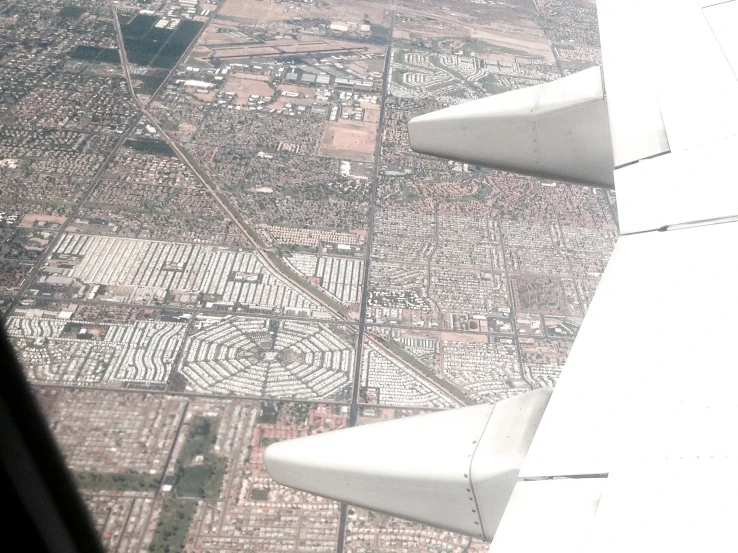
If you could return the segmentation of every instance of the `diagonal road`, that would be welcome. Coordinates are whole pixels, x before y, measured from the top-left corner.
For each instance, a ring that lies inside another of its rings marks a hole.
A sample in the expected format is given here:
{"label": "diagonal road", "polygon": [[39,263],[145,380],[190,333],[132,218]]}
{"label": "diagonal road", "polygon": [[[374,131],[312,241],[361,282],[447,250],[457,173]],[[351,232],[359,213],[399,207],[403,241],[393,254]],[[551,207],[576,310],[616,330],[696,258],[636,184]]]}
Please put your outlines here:
{"label": "diagonal road", "polygon": [[48,246],[44,255],[41,255],[15,295],[11,304],[6,311],[8,315],[18,304],[30,286],[34,283],[39,272],[51,255],[54,249],[63,236],[67,228],[75,219],[81,208],[90,198],[101,182],[104,175],[108,167],[117,154],[124,143],[130,136],[140,120],[142,116],[138,115],[132,119],[128,126],[115,144],[112,150],[104,160],[100,167],[91,180],[89,185],[79,200],[66,215],[66,219],[59,228],[55,237]]}
{"label": "diagonal road", "polygon": [[[247,239],[264,263],[268,267],[276,274],[280,275],[323,308],[339,319],[345,318],[345,313],[327,302],[305,283],[299,281],[299,277],[294,278],[282,269],[269,254],[264,252],[258,240],[235,213],[235,209],[213,188],[202,170],[191,162],[190,157],[184,153],[183,149],[166,133],[148,110],[149,106],[143,104],[135,93],[131,79],[128,60],[126,54],[121,26],[116,15],[114,21],[123,70],[131,95],[141,111],[162,138],[176,154],[179,159],[196,177],[200,183],[210,194],[213,199],[222,210]],[[174,67],[178,67],[181,62],[189,53],[196,43],[199,34],[193,40],[178,62]],[[115,10],[111,1],[110,3],[111,9]],[[200,32],[208,26],[204,25]]]}
{"label": "diagonal road", "polygon": [[[204,171],[196,164],[192,162],[190,155],[168,135],[148,110],[149,106],[143,104],[135,94],[131,81],[128,61],[125,51],[122,32],[118,19],[114,17],[115,25],[124,74],[133,98],[145,116],[155,128],[164,141],[171,147],[182,163],[188,167],[222,210],[247,239],[254,250],[269,269],[284,279],[338,319],[348,319],[348,311],[325,296],[297,275],[288,270],[276,256],[274,252],[265,250],[261,245],[257,236],[243,221],[225,197],[219,194]],[[384,71],[380,118],[378,129],[371,197],[370,202],[369,226],[366,246],[359,331],[352,397],[351,419],[355,422],[358,411],[358,398],[366,316],[372,239],[374,227],[374,216],[379,173],[379,164],[381,152],[381,139],[384,122],[385,102],[389,88],[391,52],[395,12],[392,8],[389,40]],[[377,348],[415,372],[423,381],[428,378],[411,365],[398,358],[391,350],[373,336],[367,334],[367,339]],[[175,66],[175,69],[196,44],[197,36]],[[463,404],[469,401],[460,392],[452,395]]]}

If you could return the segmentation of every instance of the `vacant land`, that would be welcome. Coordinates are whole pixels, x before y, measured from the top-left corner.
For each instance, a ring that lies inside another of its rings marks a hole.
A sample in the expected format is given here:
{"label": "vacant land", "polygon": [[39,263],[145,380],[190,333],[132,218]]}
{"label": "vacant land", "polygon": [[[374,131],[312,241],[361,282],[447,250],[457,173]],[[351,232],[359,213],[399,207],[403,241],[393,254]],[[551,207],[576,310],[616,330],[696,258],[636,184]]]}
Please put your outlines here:
{"label": "vacant land", "polygon": [[235,92],[238,98],[242,102],[246,101],[250,95],[271,96],[274,94],[274,89],[259,76],[253,76],[257,78],[248,77],[240,75],[230,75],[226,81],[223,88],[225,92]]}
{"label": "vacant land", "polygon": [[554,55],[549,43],[545,39],[528,35],[521,38],[508,36],[506,29],[494,30],[490,31],[483,29],[471,29],[470,37],[480,40],[490,44],[495,51],[495,47],[502,48],[502,52],[519,53],[551,63],[555,61]]}
{"label": "vacant land", "polygon": [[454,332],[442,332],[439,334],[439,338],[445,341],[462,342],[486,343],[489,341],[489,337],[485,334],[478,334]]}
{"label": "vacant land", "polygon": [[314,17],[322,17],[335,20],[347,21],[357,23],[366,19],[373,25],[383,24],[387,26],[390,20],[389,13],[390,2],[368,2],[357,0],[321,0],[316,8],[310,15]]}
{"label": "vacant land", "polygon": [[239,29],[239,25],[235,23],[231,24],[224,20],[219,19],[216,25],[210,25],[203,31],[197,45],[216,45],[239,44],[255,40]]}
{"label": "vacant land", "polygon": [[335,157],[343,159],[367,162],[373,161],[376,142],[377,128],[375,124],[358,121],[339,121],[337,122],[328,122],[322,140],[320,154],[329,157]]}
{"label": "vacant land", "polygon": [[357,23],[366,19],[372,24],[376,25],[390,21],[386,12],[387,5],[353,0],[322,0],[318,2],[300,4],[265,0],[226,0],[220,11],[221,15],[234,18],[256,21],[266,24],[276,21],[281,21],[300,17],[323,18]]}
{"label": "vacant land", "polygon": [[304,9],[296,9],[295,5],[288,3],[281,3],[271,2],[267,0],[226,0],[219,12],[221,16],[246,19],[247,20],[255,20],[266,23],[288,19],[301,16],[306,17],[310,12],[310,8],[308,4]]}
{"label": "vacant land", "polygon": [[365,110],[364,117],[364,123],[378,124],[380,117],[380,105],[366,102],[361,102],[361,108]]}
{"label": "vacant land", "polygon": [[35,226],[50,226],[61,225],[66,221],[66,217],[60,216],[37,214],[28,214],[24,216],[19,224],[19,228],[31,228]]}
{"label": "vacant land", "polygon": [[513,12],[514,17],[506,6],[488,7],[483,15],[463,12],[473,10],[471,2],[466,5],[457,4],[451,12],[442,4],[419,7],[413,2],[402,2],[398,9],[398,19],[395,26],[394,38],[412,42],[415,46],[422,45],[427,48],[435,50],[438,41],[467,39],[464,49],[477,53],[480,57],[513,61],[516,56],[536,58],[553,64],[555,60],[551,46],[537,20],[532,3],[523,10]]}

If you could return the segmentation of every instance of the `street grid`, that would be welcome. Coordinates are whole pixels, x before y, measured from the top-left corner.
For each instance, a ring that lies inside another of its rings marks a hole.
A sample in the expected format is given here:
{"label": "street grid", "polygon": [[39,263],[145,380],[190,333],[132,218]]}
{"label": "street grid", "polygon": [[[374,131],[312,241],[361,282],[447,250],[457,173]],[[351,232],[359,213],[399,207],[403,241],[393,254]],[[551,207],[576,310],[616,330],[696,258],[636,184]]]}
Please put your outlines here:
{"label": "street grid", "polygon": [[[289,0],[279,3],[226,0],[188,2],[165,0],[148,15],[132,0],[64,6],[36,0],[0,7],[0,69],[0,172],[5,201],[0,214],[0,308],[11,336],[109,551],[142,551],[161,542],[158,525],[173,504],[192,510],[183,537],[188,551],[229,548],[310,551],[414,550],[463,553],[486,550],[483,543],[276,487],[263,469],[263,449],[273,441],[427,411],[504,399],[533,388],[555,384],[618,235],[614,193],[554,183],[416,155],[408,149],[407,123],[414,115],[483,96],[544,82],[600,62],[594,7],[564,0],[542,0],[515,10],[500,4],[455,3],[452,19],[441,2],[347,2],[330,13],[322,4]],[[168,39],[187,26],[197,29],[171,69],[132,63],[143,58],[130,47],[143,36]],[[213,450],[181,464],[191,430],[204,419],[215,426]],[[183,473],[214,470],[204,496],[184,494]],[[49,39],[35,48],[26,48],[40,36]]]}

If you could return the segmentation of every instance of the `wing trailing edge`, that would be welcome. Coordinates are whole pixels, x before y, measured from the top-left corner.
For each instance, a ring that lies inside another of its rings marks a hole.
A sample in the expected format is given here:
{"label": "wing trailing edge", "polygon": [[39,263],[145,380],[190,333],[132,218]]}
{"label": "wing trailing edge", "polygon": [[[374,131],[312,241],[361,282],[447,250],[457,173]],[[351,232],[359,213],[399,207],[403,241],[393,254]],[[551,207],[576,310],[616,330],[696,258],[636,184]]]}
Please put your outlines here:
{"label": "wing trailing edge", "polygon": [[305,437],[270,445],[265,452],[265,463],[268,473],[278,483],[325,497],[471,536],[490,540],[495,533],[517,481],[519,471],[552,392],[552,388],[543,388],[490,405],[481,405],[382,422]]}

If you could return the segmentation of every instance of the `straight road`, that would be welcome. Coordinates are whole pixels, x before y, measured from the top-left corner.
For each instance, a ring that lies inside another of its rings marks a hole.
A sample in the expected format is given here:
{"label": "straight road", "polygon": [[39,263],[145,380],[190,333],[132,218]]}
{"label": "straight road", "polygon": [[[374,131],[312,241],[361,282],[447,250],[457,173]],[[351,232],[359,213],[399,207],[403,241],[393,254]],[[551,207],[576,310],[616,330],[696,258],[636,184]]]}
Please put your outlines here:
{"label": "straight road", "polygon": [[358,413],[358,397],[360,388],[361,374],[363,359],[363,348],[368,302],[369,282],[371,262],[371,256],[375,226],[375,217],[381,157],[381,144],[386,114],[386,103],[389,89],[393,36],[395,13],[393,8],[390,14],[391,20],[385,65],[383,75],[383,86],[380,101],[380,112],[375,149],[374,164],[370,197],[370,204],[365,256],[362,293],[356,361],[354,372],[354,377],[351,408],[349,420],[349,426],[355,426]]}
{"label": "straight road", "polygon": [[[298,276],[291,273],[274,261],[273,254],[264,251],[256,235],[243,222],[229,202],[216,191],[204,171],[191,162],[190,157],[161,127],[157,121],[134,93],[130,78],[129,65],[124,46],[121,28],[116,16],[115,25],[124,73],[135,101],[165,142],[169,145],[179,158],[193,173],[202,185],[206,189],[228,217],[244,235],[265,264],[273,271],[287,280],[294,286],[339,320],[347,319],[347,311],[326,298],[318,291]],[[390,16],[392,20],[390,26],[388,47],[384,71],[380,118],[378,130],[370,207],[368,236],[366,246],[362,300],[354,387],[352,393],[352,405],[358,405],[359,385],[366,313],[366,302],[368,295],[368,281],[376,198],[381,150],[381,140],[385,110],[384,106],[389,88],[391,53],[395,12],[393,7]],[[391,357],[397,359],[395,354],[370,334],[367,339],[376,347]],[[423,377],[415,368],[401,360],[398,361]],[[358,410],[354,406],[351,419],[355,421]],[[190,50],[187,50],[175,69]],[[190,47],[194,46],[195,40]]]}
{"label": "straight road", "polygon": [[[367,313],[371,256],[375,224],[375,216],[381,156],[381,144],[386,112],[386,104],[389,88],[395,15],[394,5],[390,12],[391,23],[389,29],[389,36],[383,76],[383,86],[380,101],[380,117],[378,125],[370,199],[369,218],[364,267],[363,284],[359,325],[349,419],[349,428],[356,425],[358,414],[358,398],[361,385],[361,377],[363,362],[364,340]],[[348,505],[342,502],[340,511],[337,546],[336,553],[343,553],[344,549],[348,511]],[[383,345],[377,344],[384,349]]]}

